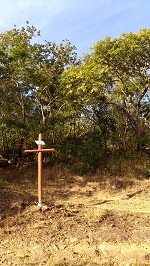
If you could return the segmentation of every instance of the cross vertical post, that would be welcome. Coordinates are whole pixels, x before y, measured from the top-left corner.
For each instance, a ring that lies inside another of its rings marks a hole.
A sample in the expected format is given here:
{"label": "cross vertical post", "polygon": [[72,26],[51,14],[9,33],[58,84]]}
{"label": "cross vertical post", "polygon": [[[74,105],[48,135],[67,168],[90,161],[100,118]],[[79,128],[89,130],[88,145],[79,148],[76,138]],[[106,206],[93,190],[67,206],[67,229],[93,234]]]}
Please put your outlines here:
{"label": "cross vertical post", "polygon": [[38,155],[38,206],[41,206],[42,204],[42,194],[43,196],[42,189],[42,152],[40,150],[42,149],[42,145],[40,144],[42,141],[42,135],[40,132],[39,136],[39,140],[38,149],[39,150]]}

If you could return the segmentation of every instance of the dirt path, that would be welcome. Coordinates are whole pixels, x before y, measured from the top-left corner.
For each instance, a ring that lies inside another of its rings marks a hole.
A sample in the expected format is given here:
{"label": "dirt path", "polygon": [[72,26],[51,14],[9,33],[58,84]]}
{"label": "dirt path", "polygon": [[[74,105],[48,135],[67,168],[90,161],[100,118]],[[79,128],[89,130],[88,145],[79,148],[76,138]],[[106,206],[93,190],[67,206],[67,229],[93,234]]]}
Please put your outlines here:
{"label": "dirt path", "polygon": [[150,200],[149,195],[150,189],[148,181],[138,181],[135,186],[129,187],[126,189],[103,189],[100,182],[90,180],[85,182],[82,177],[75,177],[70,181],[62,180],[46,181],[44,185],[44,196],[46,200],[45,205],[41,209],[37,207],[36,196],[36,188],[34,183],[29,184],[29,180],[23,182],[18,185],[9,182],[0,186],[0,203],[0,265],[15,265],[19,266],[28,265],[45,265],[49,266],[58,265],[118,265],[150,265]]}

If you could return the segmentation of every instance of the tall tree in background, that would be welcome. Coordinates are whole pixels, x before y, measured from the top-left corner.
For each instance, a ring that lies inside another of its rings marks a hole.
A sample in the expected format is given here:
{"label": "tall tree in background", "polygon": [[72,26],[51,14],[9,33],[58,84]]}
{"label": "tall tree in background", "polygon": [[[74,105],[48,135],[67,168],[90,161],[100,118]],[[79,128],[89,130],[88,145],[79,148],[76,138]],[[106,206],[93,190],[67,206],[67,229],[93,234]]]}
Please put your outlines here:
{"label": "tall tree in background", "polygon": [[147,70],[149,69],[150,65],[150,30],[146,29],[142,30],[136,34],[131,33],[127,34],[123,34],[118,38],[112,40],[108,37],[103,41],[98,42],[94,48],[95,49],[94,56],[94,60],[97,65],[101,66],[106,69],[106,75],[108,78],[110,74],[110,80],[108,84],[111,87],[110,94],[108,97],[108,102],[114,106],[118,112],[122,111],[124,118],[125,116],[127,120],[126,127],[132,127],[136,140],[137,144],[137,149],[141,148],[140,147],[140,139],[142,135],[148,127],[149,107],[150,94],[149,85],[150,80],[147,74]]}
{"label": "tall tree in background", "polygon": [[59,89],[59,85],[62,72],[68,67],[76,62],[76,54],[75,47],[71,45],[69,41],[62,41],[59,46],[51,42],[45,42],[45,44],[40,44],[34,43],[34,38],[39,36],[40,32],[35,27],[31,26],[30,27],[27,21],[27,27],[19,29],[15,28],[0,34],[0,94],[1,98],[0,102],[1,136],[1,148],[9,153],[12,148],[19,149],[18,143],[23,143],[24,136],[29,142],[33,137],[35,133],[43,127],[46,133],[46,126],[54,124],[54,120],[58,117],[64,106],[64,104],[61,99],[61,92]]}
{"label": "tall tree in background", "polygon": [[[131,33],[127,34],[123,34],[119,37],[111,40],[110,36],[99,42],[93,47],[92,53],[85,56],[82,66],[77,67],[73,66],[66,74],[66,92],[70,98],[78,96],[82,103],[84,98],[84,105],[86,108],[86,104],[93,106],[98,106],[101,97],[105,97],[105,104],[109,105],[113,110],[114,115],[118,121],[117,125],[118,129],[118,141],[125,147],[128,139],[133,139],[137,144],[137,149],[140,149],[141,138],[147,134],[149,129],[149,114],[150,108],[149,104],[150,96],[150,92],[149,87],[150,83],[150,79],[147,74],[147,71],[150,67],[150,30],[144,29],[135,34]],[[120,130],[122,131],[120,135]]]}
{"label": "tall tree in background", "polygon": [[10,150],[14,149],[16,153],[20,154],[20,150],[23,142],[23,137],[25,133],[25,126],[32,108],[32,103],[30,97],[30,93],[31,89],[29,76],[28,71],[32,65],[32,51],[30,42],[33,37],[39,35],[39,32],[33,27],[29,27],[28,24],[26,30],[24,27],[20,30],[16,29],[16,27],[12,30],[0,34],[0,39],[1,63],[0,87],[1,95],[1,119],[2,149],[9,154],[11,153]]}

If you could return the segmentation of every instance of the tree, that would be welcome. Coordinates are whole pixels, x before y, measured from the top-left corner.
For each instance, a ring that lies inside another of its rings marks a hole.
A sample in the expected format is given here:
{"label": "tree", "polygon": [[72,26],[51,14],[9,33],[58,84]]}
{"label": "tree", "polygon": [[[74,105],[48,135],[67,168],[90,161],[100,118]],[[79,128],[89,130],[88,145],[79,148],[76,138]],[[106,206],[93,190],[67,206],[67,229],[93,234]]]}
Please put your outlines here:
{"label": "tree", "polygon": [[[35,134],[37,135],[37,131],[45,130],[44,131],[46,135],[50,128],[58,129],[58,125],[63,117],[64,108],[65,104],[62,99],[61,95],[60,84],[61,75],[68,67],[76,62],[77,55],[75,46],[71,46],[70,41],[62,41],[58,46],[54,43],[45,41],[45,44],[34,43],[32,38],[39,36],[40,32],[34,27],[27,22],[26,28],[17,29],[16,26],[11,30],[0,34],[0,93],[1,99],[0,105],[1,111],[2,139],[8,139],[10,129],[12,138],[16,139],[16,146],[20,141],[17,140],[24,138],[27,140],[33,139]],[[12,142],[10,138],[7,147],[8,150],[12,149]],[[4,151],[6,148],[6,144],[3,148],[4,140],[1,144]],[[19,137],[15,137],[17,133]]]}
{"label": "tree", "polygon": [[102,97],[98,104],[99,105],[94,106],[93,109],[94,113],[93,115],[93,119],[95,123],[96,126],[98,126],[100,132],[100,136],[101,140],[104,144],[105,149],[107,149],[107,142],[112,139],[111,138],[112,134],[114,137],[116,130],[116,122],[114,117],[113,116],[112,110],[110,109],[108,104],[106,103],[105,102],[106,99],[103,97]]}
{"label": "tree", "polygon": [[108,68],[107,76],[111,73],[109,85],[111,86],[110,98],[108,95],[108,100],[111,104],[115,106],[117,110],[121,110],[126,117],[128,122],[128,127],[131,126],[135,134],[137,145],[138,150],[139,148],[139,141],[141,136],[145,129],[148,124],[146,120],[148,117],[148,113],[143,113],[143,108],[148,109],[149,103],[150,92],[149,91],[149,78],[146,73],[146,72],[150,65],[150,32],[147,28],[135,34],[131,33],[127,34],[123,34],[118,38],[111,40],[107,38],[102,42],[98,42],[95,48],[94,59],[97,64]]}
{"label": "tree", "polygon": [[[14,27],[14,29],[0,34],[0,52],[2,56],[0,58],[1,71],[0,76],[0,85],[1,101],[0,103],[1,113],[2,139],[4,139],[2,147],[6,154],[11,154],[10,150],[15,149],[16,151],[16,157],[21,153],[20,149],[22,149],[20,143],[22,143],[23,137],[25,134],[26,125],[29,121],[28,120],[29,115],[32,109],[32,104],[30,94],[31,89],[30,80],[28,74],[28,69],[30,69],[32,64],[32,50],[31,39],[35,36],[39,35],[39,32],[33,27],[34,26],[30,27],[27,22],[27,28],[22,27],[20,31]],[[7,150],[4,148],[7,147]]]}
{"label": "tree", "polygon": [[76,62],[76,58],[75,47],[71,45],[69,41],[64,41],[58,46],[54,43],[46,42],[46,44],[41,47],[40,55],[42,54],[43,58],[36,60],[35,61],[36,76],[33,84],[34,86],[34,90],[33,95],[35,102],[41,113],[42,119],[42,124],[47,125],[60,114],[61,109],[64,107],[64,102],[61,101],[61,96],[60,85],[61,75],[64,71],[70,64],[74,64]]}
{"label": "tree", "polygon": [[[121,36],[112,40],[108,36],[104,40],[100,41],[93,47],[93,51],[85,56],[82,66],[71,68],[67,74],[68,75],[66,79],[68,82],[66,88],[69,97],[75,97],[76,94],[80,100],[83,96],[82,103],[84,98],[84,106],[89,105],[98,105],[101,98],[103,95],[106,99],[105,103],[109,105],[114,110],[114,114],[120,119],[118,115],[122,116],[122,129],[128,128],[125,133],[130,131],[135,138],[135,143],[136,141],[138,150],[140,147],[140,139],[144,132],[147,132],[149,125],[149,112],[150,108],[149,104],[150,96],[149,83],[150,85],[150,79],[147,75],[147,71],[150,67],[150,30],[144,29],[135,34],[131,33],[127,34],[121,34]],[[126,140],[128,137],[126,134]]]}

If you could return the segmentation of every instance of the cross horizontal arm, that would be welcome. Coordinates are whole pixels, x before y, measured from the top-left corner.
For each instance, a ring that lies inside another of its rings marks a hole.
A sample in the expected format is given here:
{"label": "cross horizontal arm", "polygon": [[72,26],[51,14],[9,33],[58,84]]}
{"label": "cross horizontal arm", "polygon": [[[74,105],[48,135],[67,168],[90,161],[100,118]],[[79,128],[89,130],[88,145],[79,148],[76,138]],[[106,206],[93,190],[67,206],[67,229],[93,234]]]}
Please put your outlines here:
{"label": "cross horizontal arm", "polygon": [[23,152],[27,153],[38,152],[54,152],[54,149],[36,149],[34,150],[26,150]]}

